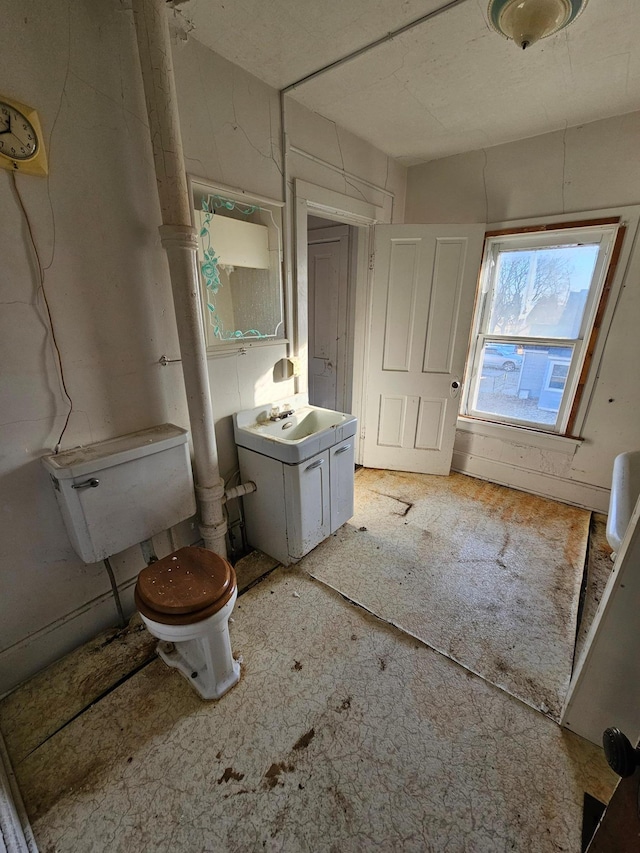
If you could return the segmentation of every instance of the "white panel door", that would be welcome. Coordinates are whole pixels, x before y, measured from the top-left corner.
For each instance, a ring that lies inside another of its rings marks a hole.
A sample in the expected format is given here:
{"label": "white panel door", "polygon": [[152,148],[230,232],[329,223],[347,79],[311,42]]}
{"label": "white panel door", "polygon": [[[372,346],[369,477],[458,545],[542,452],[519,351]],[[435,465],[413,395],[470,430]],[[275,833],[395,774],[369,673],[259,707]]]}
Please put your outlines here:
{"label": "white panel door", "polygon": [[343,411],[346,373],[347,340],[348,234],[348,230],[345,225],[309,233],[308,260],[309,352],[309,400],[313,405]]}
{"label": "white panel door", "polygon": [[472,225],[398,225],[376,226],[372,313],[366,389],[364,455],[364,466],[421,473],[448,474],[450,470],[463,374],[476,287],[481,261],[485,224]]}

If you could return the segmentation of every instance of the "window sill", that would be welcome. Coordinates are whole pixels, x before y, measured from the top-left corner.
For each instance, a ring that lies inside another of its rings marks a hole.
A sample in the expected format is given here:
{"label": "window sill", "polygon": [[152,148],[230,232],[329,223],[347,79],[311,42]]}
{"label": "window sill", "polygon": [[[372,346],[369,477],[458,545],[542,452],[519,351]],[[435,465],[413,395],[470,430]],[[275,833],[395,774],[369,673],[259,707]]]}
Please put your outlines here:
{"label": "window sill", "polygon": [[583,443],[583,439],[563,436],[513,425],[501,424],[460,416],[457,420],[457,430],[474,434],[508,441],[514,444],[530,446],[536,448],[559,451],[560,452],[571,453]]}

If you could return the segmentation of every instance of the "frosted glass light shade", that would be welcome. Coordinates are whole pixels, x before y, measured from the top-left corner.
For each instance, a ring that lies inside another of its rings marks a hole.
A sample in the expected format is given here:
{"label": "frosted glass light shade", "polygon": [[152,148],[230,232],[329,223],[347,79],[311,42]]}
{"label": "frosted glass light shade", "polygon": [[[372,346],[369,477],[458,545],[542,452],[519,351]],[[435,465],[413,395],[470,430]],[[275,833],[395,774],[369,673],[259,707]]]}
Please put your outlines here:
{"label": "frosted glass light shade", "polygon": [[490,0],[488,12],[490,21],[494,29],[514,41],[524,49],[543,38],[552,35],[572,22],[585,8],[588,0]]}

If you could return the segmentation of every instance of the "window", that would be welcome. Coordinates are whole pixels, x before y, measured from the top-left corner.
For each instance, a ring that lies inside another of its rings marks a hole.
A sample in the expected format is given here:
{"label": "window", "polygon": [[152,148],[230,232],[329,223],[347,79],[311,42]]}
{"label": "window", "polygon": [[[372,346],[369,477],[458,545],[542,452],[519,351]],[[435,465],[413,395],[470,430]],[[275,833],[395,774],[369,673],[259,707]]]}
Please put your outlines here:
{"label": "window", "polygon": [[194,222],[198,235],[198,259],[203,299],[205,329],[208,349],[214,351],[226,344],[241,343],[244,347],[257,343],[281,342],[284,337],[284,321],[282,275],[281,205],[192,181],[194,204]]}
{"label": "window", "polygon": [[461,412],[465,416],[560,434],[570,433],[592,347],[613,272],[611,261],[618,236],[623,231],[617,222],[534,228],[515,233],[498,232],[487,234],[467,369],[466,389]]}

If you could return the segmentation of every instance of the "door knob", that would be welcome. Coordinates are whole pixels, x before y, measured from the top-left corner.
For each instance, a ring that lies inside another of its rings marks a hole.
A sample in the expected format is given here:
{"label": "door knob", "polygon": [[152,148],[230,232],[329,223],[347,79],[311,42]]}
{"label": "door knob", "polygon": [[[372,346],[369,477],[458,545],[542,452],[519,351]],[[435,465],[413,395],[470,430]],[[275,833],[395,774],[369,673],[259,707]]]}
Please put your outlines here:
{"label": "door knob", "polygon": [[633,775],[637,766],[640,765],[640,750],[633,747],[627,737],[617,728],[612,727],[605,730],[603,734],[603,747],[607,761],[612,770],[618,775],[624,778]]}
{"label": "door knob", "polygon": [[452,389],[456,390],[460,387],[461,383],[459,381],[455,380],[454,380],[451,385]]}

